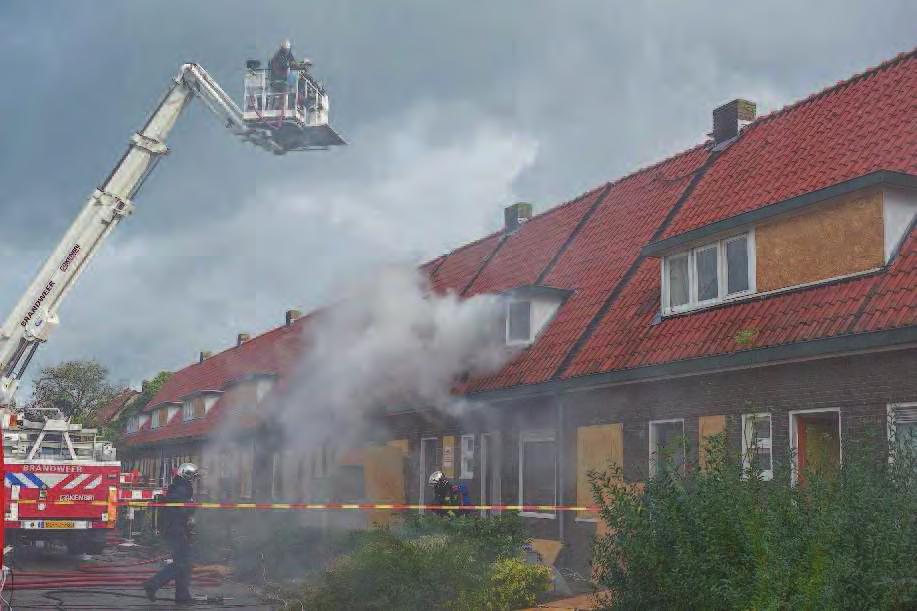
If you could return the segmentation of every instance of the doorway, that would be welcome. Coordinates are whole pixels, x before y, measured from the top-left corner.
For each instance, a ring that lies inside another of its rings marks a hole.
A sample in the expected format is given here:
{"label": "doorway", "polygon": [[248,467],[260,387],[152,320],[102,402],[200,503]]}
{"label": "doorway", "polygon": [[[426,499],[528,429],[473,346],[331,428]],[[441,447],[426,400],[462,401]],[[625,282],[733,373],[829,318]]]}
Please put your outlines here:
{"label": "doorway", "polygon": [[793,466],[794,481],[804,481],[805,471],[828,471],[837,469],[841,462],[841,444],[840,411],[835,410],[810,410],[790,412],[790,427],[791,449],[794,455]]}

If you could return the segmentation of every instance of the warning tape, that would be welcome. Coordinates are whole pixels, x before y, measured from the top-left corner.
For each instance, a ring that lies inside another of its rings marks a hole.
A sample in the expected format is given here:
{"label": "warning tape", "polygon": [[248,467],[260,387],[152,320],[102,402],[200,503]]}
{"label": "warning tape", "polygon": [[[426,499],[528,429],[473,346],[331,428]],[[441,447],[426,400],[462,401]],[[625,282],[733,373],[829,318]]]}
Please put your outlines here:
{"label": "warning tape", "polygon": [[[359,511],[386,510],[450,510],[483,511],[487,510],[533,512],[597,512],[599,508],[594,506],[548,505],[504,505],[500,504],[478,505],[448,505],[385,503],[229,503],[197,502],[161,502],[142,500],[118,500],[115,505],[139,508],[162,507],[202,509],[248,509],[271,510],[355,510]],[[108,506],[106,501],[51,501],[55,505],[73,505]],[[36,504],[50,502],[31,499],[23,499],[14,502],[21,504]]]}

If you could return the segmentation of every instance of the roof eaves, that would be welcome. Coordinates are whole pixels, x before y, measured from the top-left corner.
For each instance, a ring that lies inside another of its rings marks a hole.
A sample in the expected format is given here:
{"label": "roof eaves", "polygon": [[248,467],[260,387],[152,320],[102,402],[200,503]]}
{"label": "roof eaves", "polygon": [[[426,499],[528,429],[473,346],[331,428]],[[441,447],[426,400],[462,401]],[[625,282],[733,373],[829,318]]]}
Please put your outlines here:
{"label": "roof eaves", "polygon": [[751,226],[771,218],[782,215],[834,198],[867,188],[881,186],[917,189],[917,176],[897,171],[880,170],[797,196],[703,226],[665,239],[652,242],[643,248],[640,254],[644,257],[654,257],[663,256],[688,245],[737,229]]}
{"label": "roof eaves", "polygon": [[556,379],[537,384],[519,386],[477,393],[470,393],[467,397],[479,402],[493,403],[560,393],[580,391],[609,386],[681,377],[778,364],[782,362],[804,359],[828,358],[845,354],[881,349],[903,349],[917,346],[917,325],[872,332],[842,335],[706,357],[701,357],[614,371],[584,375],[572,378]]}

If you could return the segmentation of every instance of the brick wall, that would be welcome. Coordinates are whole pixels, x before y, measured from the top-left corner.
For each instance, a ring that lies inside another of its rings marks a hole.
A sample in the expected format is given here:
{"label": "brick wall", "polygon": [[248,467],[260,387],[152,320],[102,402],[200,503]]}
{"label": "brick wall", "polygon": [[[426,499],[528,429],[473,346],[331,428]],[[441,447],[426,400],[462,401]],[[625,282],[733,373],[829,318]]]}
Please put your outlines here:
{"label": "brick wall", "polygon": [[[688,461],[697,460],[699,416],[726,415],[726,430],[732,443],[739,446],[742,413],[771,412],[773,453],[775,461],[788,449],[790,410],[833,408],[840,409],[842,440],[846,442],[874,434],[881,438],[885,433],[886,404],[893,402],[917,401],[917,349],[812,361],[568,393],[558,396],[503,403],[448,416],[432,413],[395,415],[384,420],[392,439],[409,439],[408,499],[417,499],[419,437],[440,436],[499,431],[502,435],[502,502],[518,502],[518,440],[520,431],[559,427],[558,502],[574,504],[576,497],[576,428],[594,424],[623,423],[623,469],[627,481],[645,480],[649,464],[649,421],[683,417],[685,434],[689,442]],[[533,537],[560,539],[562,529],[566,544],[558,563],[581,568],[587,566],[595,524],[575,520],[574,514],[563,514],[556,519],[526,519]],[[474,480],[465,480],[476,503],[480,498],[480,456],[477,452]]]}

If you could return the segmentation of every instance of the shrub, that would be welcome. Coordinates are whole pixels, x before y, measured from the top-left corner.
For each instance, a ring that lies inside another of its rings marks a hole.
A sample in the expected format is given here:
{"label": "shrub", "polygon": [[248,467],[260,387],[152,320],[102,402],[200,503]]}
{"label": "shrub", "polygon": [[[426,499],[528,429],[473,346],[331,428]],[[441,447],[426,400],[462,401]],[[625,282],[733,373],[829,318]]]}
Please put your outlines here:
{"label": "shrub", "polygon": [[675,469],[670,463],[641,490],[622,483],[620,470],[592,474],[593,491],[610,533],[598,539],[594,551],[594,566],[602,584],[613,593],[604,602],[607,608],[624,609],[878,608],[885,609],[913,608],[917,603],[917,459],[911,450],[901,450],[892,464],[887,461],[883,449],[873,444],[845,445],[843,466],[833,469],[808,469],[801,474],[805,485],[792,485],[789,456],[776,464],[773,481],[763,481],[756,469],[744,474],[737,452],[729,448],[723,434],[707,443],[707,469]]}
{"label": "shrub", "polygon": [[410,514],[406,516],[402,532],[404,536],[413,537],[429,534],[440,534],[467,542],[473,546],[483,560],[490,561],[502,558],[510,558],[519,556],[521,548],[532,539],[525,534],[523,521],[516,512],[504,512],[485,518],[480,517],[475,513],[452,518],[446,518],[431,514]]}
{"label": "shrub", "polygon": [[546,566],[529,564],[518,558],[505,558],[494,562],[490,579],[490,590],[488,596],[488,609],[501,610],[517,609],[534,606],[537,596],[548,591],[551,584],[551,572]]}
{"label": "shrub", "polygon": [[550,581],[550,572],[546,567],[526,565],[521,558],[522,545],[528,540],[523,533],[521,520],[513,513],[483,520],[475,515],[449,519],[428,515],[408,517],[400,530],[376,529],[360,535],[358,549],[342,556],[312,585],[307,587],[301,604],[308,609],[380,609],[507,610],[533,604],[537,596],[546,591]]}

